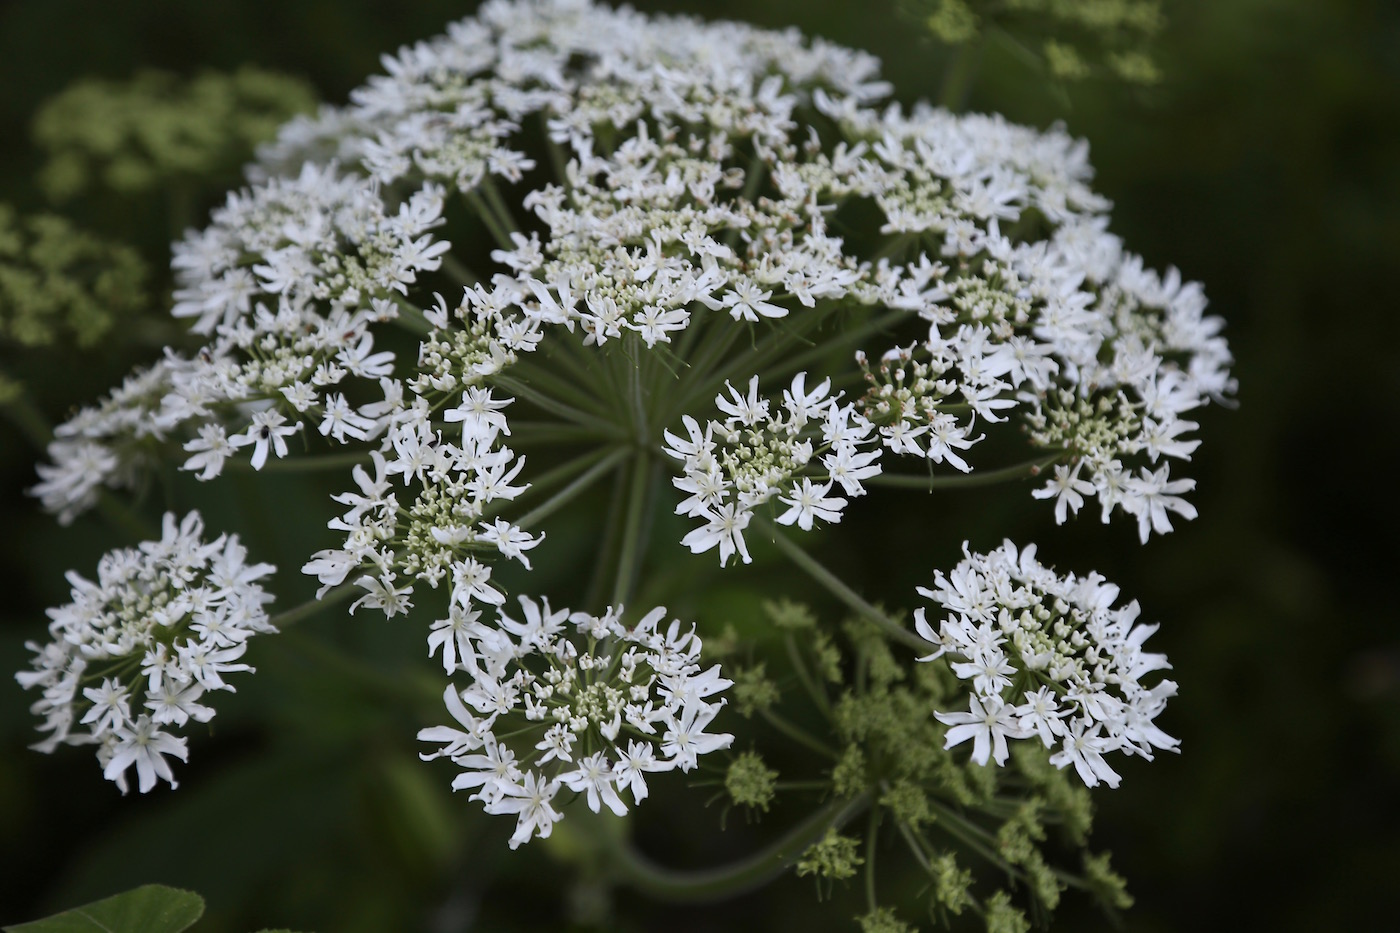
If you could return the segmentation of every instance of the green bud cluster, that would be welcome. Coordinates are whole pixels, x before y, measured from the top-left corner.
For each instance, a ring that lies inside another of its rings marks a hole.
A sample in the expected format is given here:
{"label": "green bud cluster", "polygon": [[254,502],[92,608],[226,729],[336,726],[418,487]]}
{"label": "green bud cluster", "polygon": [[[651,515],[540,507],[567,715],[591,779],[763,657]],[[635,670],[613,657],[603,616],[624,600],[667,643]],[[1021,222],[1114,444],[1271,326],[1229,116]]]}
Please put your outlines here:
{"label": "green bud cluster", "polygon": [[1077,455],[1095,460],[1111,459],[1122,451],[1134,450],[1133,439],[1140,429],[1140,422],[1130,403],[1122,393],[1085,399],[1063,391],[1049,393],[1042,414],[1026,416],[1030,438],[1036,446],[1052,450],[1068,450]]}
{"label": "green bud cluster", "polygon": [[61,217],[45,214],[22,216],[6,205],[0,204],[0,342],[28,349],[53,346],[70,342],[86,350],[109,338],[119,322],[137,312],[147,301],[143,286],[146,270],[138,254],[127,247],[107,242],[80,229]]}
{"label": "green bud cluster", "polygon": [[307,84],[291,77],[249,67],[230,74],[209,72],[189,80],[164,72],[146,71],[127,81],[88,80],[76,83],[49,101],[34,119],[34,141],[50,156],[38,179],[47,196],[57,201],[67,200],[94,187],[105,187],[124,195],[152,190],[171,181],[232,174],[249,159],[256,145],[272,138],[278,127],[294,114],[313,110],[317,96]]}
{"label": "green bud cluster", "polygon": [[725,788],[734,804],[766,812],[775,794],[775,783],[779,773],[767,767],[762,757],[755,751],[747,751],[737,756],[731,763],[725,776]]}
{"label": "green bud cluster", "polygon": [[737,712],[748,719],[756,712],[763,712],[771,708],[781,697],[776,685],[767,677],[764,664],[760,663],[755,665],[736,668],[731,676],[733,683],[730,693]]}
{"label": "green bud cluster", "polygon": [[[900,649],[868,619],[849,619],[842,624],[830,647],[846,674],[845,687],[831,700],[830,720],[840,752],[828,775],[832,796],[849,799],[868,793],[899,837],[917,849],[928,876],[930,916],[945,925],[968,907],[977,907],[991,930],[1027,930],[1027,916],[1006,891],[981,898],[973,895],[974,875],[943,847],[949,839],[964,843],[971,836],[1035,912],[1055,910],[1074,875],[1046,859],[1052,841],[1083,848],[1093,818],[1088,790],[1049,763],[1049,751],[1031,743],[1016,746],[1010,770],[980,765],[945,750],[945,728],[931,714],[957,691],[956,678],[945,661],[937,660],[908,669],[900,665]],[[803,854],[798,874],[813,874],[823,881],[845,880],[862,864],[855,841],[833,831]],[[735,759],[725,783],[732,801],[766,807],[770,772],[755,754]],[[741,712],[781,700],[769,674],[773,659],[737,670],[734,696]],[[804,631],[799,655],[810,659],[822,622],[799,605],[768,604],[769,617],[785,619],[785,628]],[[1125,896],[1103,859],[1094,859],[1091,886],[1110,907]],[[892,911],[874,909],[857,919],[864,930],[906,929]]]}
{"label": "green bud cluster", "polygon": [[895,818],[915,829],[919,829],[923,825],[934,820],[934,815],[930,807],[927,795],[917,784],[905,778],[895,782],[883,795],[879,801],[882,806],[888,809]]}
{"label": "green bud cluster", "polygon": [[1102,76],[1137,85],[1155,84],[1162,76],[1146,50],[1165,25],[1161,0],[910,0],[907,7],[940,42],[956,46],[970,43],[995,32],[1012,35],[1023,48],[1041,48],[1044,66],[1055,80],[1070,81]]}
{"label": "green bud cluster", "polygon": [[864,860],[857,852],[858,842],[854,837],[842,835],[833,828],[828,830],[823,838],[806,849],[797,864],[796,872],[799,877],[814,875],[820,880],[831,881],[844,881],[854,876]]}
{"label": "green bud cluster", "polygon": [[1110,868],[1110,853],[1105,852],[1097,855],[1086,854],[1084,861],[1084,876],[1091,890],[1099,900],[1108,906],[1118,909],[1128,909],[1135,901],[1127,892],[1125,879]]}
{"label": "green bud cluster", "polygon": [[817,619],[808,606],[786,599],[775,601],[764,601],[763,609],[775,627],[787,631],[799,631],[812,629],[817,626]]}
{"label": "green bud cluster", "polygon": [[933,899],[939,910],[956,915],[961,914],[962,910],[973,903],[970,891],[973,881],[971,870],[959,867],[955,854],[945,853],[932,859],[930,865],[930,874],[933,880]]}
{"label": "green bud cluster", "polygon": [[882,907],[858,918],[858,922],[863,933],[913,933],[914,928],[899,919],[892,908]]}
{"label": "green bud cluster", "polygon": [[988,898],[984,906],[984,919],[988,933],[1030,933],[1030,924],[1022,911],[1012,905],[1010,894],[1002,889]]}

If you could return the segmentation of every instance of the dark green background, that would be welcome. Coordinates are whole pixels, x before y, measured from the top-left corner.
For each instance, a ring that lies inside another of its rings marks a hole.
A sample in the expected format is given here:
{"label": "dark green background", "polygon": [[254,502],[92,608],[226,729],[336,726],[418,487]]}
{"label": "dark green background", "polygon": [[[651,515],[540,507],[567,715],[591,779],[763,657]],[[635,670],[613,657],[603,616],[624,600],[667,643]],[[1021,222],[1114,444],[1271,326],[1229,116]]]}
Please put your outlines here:
{"label": "dark green background", "polygon": [[[1100,569],[1163,624],[1153,643],[1171,656],[1181,691],[1164,718],[1184,754],[1126,766],[1123,788],[1099,793],[1098,847],[1111,849],[1139,902],[1125,919],[1132,930],[1381,928],[1395,922],[1400,854],[1393,798],[1400,789],[1400,640],[1396,626],[1396,482],[1400,331],[1395,313],[1400,252],[1400,9],[1378,0],[1178,0],[1159,49],[1166,82],[1146,92],[1080,85],[1064,96],[997,48],[985,54],[970,106],[1043,127],[1057,118],[1091,141],[1098,188],[1114,200],[1113,229],[1152,264],[1203,281],[1238,358],[1239,409],[1205,412],[1194,475],[1201,518],[1141,548],[1128,522],[1102,528],[1092,516],[1056,529],[1045,510],[1000,490],[910,505],[907,497],[871,496],[849,536],[902,545],[894,559],[826,548],[823,557],[868,591],[903,592],[954,560],[963,536],[984,548],[1011,533],[1063,568]],[[375,620],[325,618],[285,645],[253,649],[260,673],[220,706],[215,741],[196,739],[180,790],[121,799],[85,749],[44,757],[23,749],[34,738],[25,695],[6,675],[0,688],[0,923],[16,921],[151,880],[192,887],[209,899],[208,931],[279,925],[326,931],[448,929],[473,916],[481,929],[559,929],[607,900],[536,846],[508,855],[504,829],[446,793],[449,771],[417,762],[413,732],[440,718],[420,633]],[[41,207],[27,127],[37,105],[75,79],[159,67],[187,74],[251,63],[303,76],[334,102],[378,68],[378,55],[470,12],[471,3],[259,2],[12,0],[0,7],[0,198],[26,210]],[[25,495],[36,451],[0,421],[0,672],[24,666],[23,640],[43,637],[43,607],[66,601],[65,568],[91,573],[97,554],[124,541],[93,520],[61,530]],[[936,95],[947,56],[887,1],[645,3],[798,28],[880,54],[902,100]],[[326,544],[323,490],[284,479],[267,485],[233,482],[198,501],[215,527],[239,528],[258,556],[282,565],[288,606],[310,589],[294,578],[300,557]],[[808,884],[790,879],[721,908],[642,906],[627,891],[614,892],[611,924],[623,929],[854,929],[845,899],[816,905]],[[750,830],[736,813],[714,843],[717,809],[662,795],[647,807],[675,811],[646,844],[678,865],[741,849]],[[37,393],[51,419],[99,393],[134,361],[101,355],[29,359]],[[75,219],[160,257],[168,234],[160,201],[89,201],[70,209]],[[741,614],[755,588],[801,584],[775,570],[716,575],[705,560],[681,568],[708,586],[694,613]],[[1099,929],[1104,920],[1072,896],[1061,911],[1062,929]],[[587,527],[559,528],[560,548],[587,549]],[[339,661],[318,656],[317,637],[337,644]]]}

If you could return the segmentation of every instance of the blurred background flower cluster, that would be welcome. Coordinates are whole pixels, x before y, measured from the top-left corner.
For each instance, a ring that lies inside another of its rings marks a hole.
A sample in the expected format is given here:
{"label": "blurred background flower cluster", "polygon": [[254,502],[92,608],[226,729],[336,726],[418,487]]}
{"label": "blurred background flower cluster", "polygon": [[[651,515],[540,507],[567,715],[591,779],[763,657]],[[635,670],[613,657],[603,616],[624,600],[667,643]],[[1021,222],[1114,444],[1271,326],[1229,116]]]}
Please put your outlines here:
{"label": "blurred background flower cluster", "polygon": [[[1201,518],[1141,549],[1131,525],[1053,524],[1000,488],[951,496],[927,512],[952,529],[981,529],[979,546],[1022,533],[1065,566],[1097,569],[1143,602],[1182,689],[1162,725],[1183,740],[1183,755],[1132,769],[1122,789],[1097,795],[1096,848],[1110,850],[1137,903],[1126,917],[1130,930],[1347,928],[1370,920],[1400,873],[1400,831],[1389,798],[1400,783],[1400,638],[1392,587],[1400,500],[1386,477],[1400,421],[1400,327],[1391,280],[1400,263],[1400,9],[1379,0],[746,0],[648,1],[639,7],[799,28],[879,55],[900,100],[927,98],[1041,127],[1058,120],[1090,142],[1097,189],[1114,200],[1113,228],[1152,265],[1203,282],[1238,359],[1239,408],[1205,411],[1194,474]],[[568,863],[581,845],[564,827],[550,844],[511,854],[488,822],[417,758],[416,729],[437,718],[436,682],[419,638],[333,612],[252,652],[259,682],[229,699],[177,792],[126,800],[93,773],[89,755],[36,756],[29,700],[11,678],[0,678],[0,922],[20,921],[153,880],[201,891],[210,907],[199,931],[240,931],[268,925],[329,931],[458,930],[847,928],[849,910],[826,911],[795,876],[726,904],[678,911],[608,887]],[[471,0],[394,5],[365,0],[94,5],[68,0],[11,0],[0,16],[0,528],[0,672],[26,666],[25,640],[44,638],[44,608],[67,600],[66,568],[90,568],[105,549],[131,542],[120,515],[91,516],[63,530],[27,496],[45,427],[96,396],[179,332],[169,317],[169,242],[221,201],[255,146],[288,116],[343,97],[378,68],[379,55],[472,12]],[[212,527],[237,530],[255,558],[291,568],[317,547],[331,506],[319,481],[293,474],[233,477],[199,504]],[[851,521],[873,534],[932,542],[878,563],[857,548],[839,558],[854,579],[907,589],[957,560],[958,534],[928,534],[892,497],[877,497]],[[648,848],[696,866],[742,851],[759,830],[734,811],[715,835],[723,803],[677,794]],[[781,565],[699,581],[685,615],[759,630],[765,598],[802,591]],[[1056,919],[1062,929],[1108,929],[1086,900],[1067,899]],[[283,575],[285,605],[298,603],[314,585]],[[144,505],[159,513],[163,487],[153,486]]]}

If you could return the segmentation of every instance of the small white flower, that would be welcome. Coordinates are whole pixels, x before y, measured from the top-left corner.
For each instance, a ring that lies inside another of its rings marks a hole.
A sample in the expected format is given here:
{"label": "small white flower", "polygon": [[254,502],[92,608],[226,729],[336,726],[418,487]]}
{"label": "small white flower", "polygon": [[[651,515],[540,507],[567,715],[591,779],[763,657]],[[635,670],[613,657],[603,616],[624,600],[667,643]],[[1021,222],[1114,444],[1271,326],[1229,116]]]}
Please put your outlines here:
{"label": "small white flower", "polygon": [[970,739],[974,742],[972,760],[984,766],[991,759],[998,765],[1004,765],[1009,756],[1007,738],[1022,738],[1024,734],[1014,718],[1014,710],[1004,705],[998,697],[973,695],[969,699],[970,708],[968,712],[936,712],[935,716],[941,722],[951,726],[946,735],[945,748],[950,748]]}
{"label": "small white flower", "polygon": [[845,498],[828,496],[831,486],[829,482],[820,486],[814,486],[810,478],[804,477],[800,486],[789,495],[780,497],[780,501],[791,507],[776,519],[780,524],[789,525],[795,523],[803,530],[812,530],[814,519],[819,518],[826,522],[837,523],[841,518],[841,510],[848,504]]}
{"label": "small white flower", "polygon": [[202,519],[193,511],[177,522],[173,514],[164,515],[161,539],[102,556],[95,583],[70,572],[73,602],[50,610],[52,642],[43,646],[32,644],[34,669],[16,675],[24,689],[40,688],[42,696],[31,708],[43,721],[39,728],[50,735],[36,747],[51,752],[60,744],[95,743],[105,776],[126,791],[126,773],[134,764],[141,793],[151,791],[158,779],[176,785],[168,758],[187,759],[185,739],[164,729],[211,721],[215,709],[200,702],[210,691],[233,690],[223,677],[253,669],[240,661],[251,635],[274,632],[265,608],[271,599],[256,582],[273,571],[270,564],[247,564],[245,550],[234,535],[204,542]]}
{"label": "small white flower", "polygon": [[253,445],[254,449],[250,464],[256,470],[261,470],[266,461],[270,451],[274,451],[279,458],[285,458],[289,452],[285,438],[294,434],[300,429],[300,424],[287,424],[286,419],[281,413],[273,409],[268,409],[254,414],[251,425],[242,433],[229,438],[229,442],[232,447],[237,448]]}

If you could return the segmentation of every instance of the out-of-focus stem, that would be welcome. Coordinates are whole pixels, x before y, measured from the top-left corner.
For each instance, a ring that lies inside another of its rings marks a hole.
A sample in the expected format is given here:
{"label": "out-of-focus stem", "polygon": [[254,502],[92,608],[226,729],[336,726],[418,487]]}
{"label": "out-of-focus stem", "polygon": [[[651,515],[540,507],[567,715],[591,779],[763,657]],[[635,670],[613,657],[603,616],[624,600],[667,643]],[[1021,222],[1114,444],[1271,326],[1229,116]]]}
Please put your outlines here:
{"label": "out-of-focus stem", "polygon": [[280,631],[317,614],[322,611],[344,601],[361,590],[353,583],[347,582],[339,585],[328,591],[324,597],[317,597],[275,615],[269,619],[270,624]]}
{"label": "out-of-focus stem", "polygon": [[779,549],[796,565],[849,607],[872,622],[893,640],[912,648],[922,654],[930,651],[933,647],[917,635],[901,626],[863,598],[808,554],[801,547],[790,540],[768,521],[756,514],[751,521],[769,535]]}
{"label": "out-of-focus stem", "polygon": [[574,499],[598,479],[616,467],[631,452],[625,448],[620,448],[607,456],[549,499],[521,517],[516,523],[524,529],[535,525]]}
{"label": "out-of-focus stem", "polygon": [[779,876],[798,860],[807,848],[822,837],[831,828],[840,828],[864,811],[871,803],[871,793],[866,792],[853,798],[833,800],[813,813],[770,846],[751,856],[722,867],[692,871],[679,871],[658,866],[626,843],[619,844],[609,854],[616,879],[652,897],[673,902],[698,902],[731,897],[760,886]]}
{"label": "out-of-focus stem", "polygon": [[612,595],[611,604],[615,606],[624,604],[630,599],[643,553],[641,542],[643,538],[653,468],[650,457],[643,450],[634,458],[622,541]]}
{"label": "out-of-focus stem", "polygon": [[945,74],[939,100],[940,105],[955,113],[962,112],[966,106],[968,97],[975,78],[981,54],[981,43],[974,39],[959,44]]}
{"label": "out-of-focus stem", "polygon": [[840,757],[834,750],[793,723],[771,710],[759,710],[760,715],[769,725],[789,738],[822,755],[837,761]]}
{"label": "out-of-focus stem", "polygon": [[1065,457],[1065,452],[1058,452],[1050,456],[991,471],[977,471],[963,475],[918,476],[882,473],[864,480],[867,485],[900,488],[924,489],[931,492],[942,489],[969,488],[992,485],[1009,481],[1032,478],[1038,475],[1048,466],[1052,465]]}

